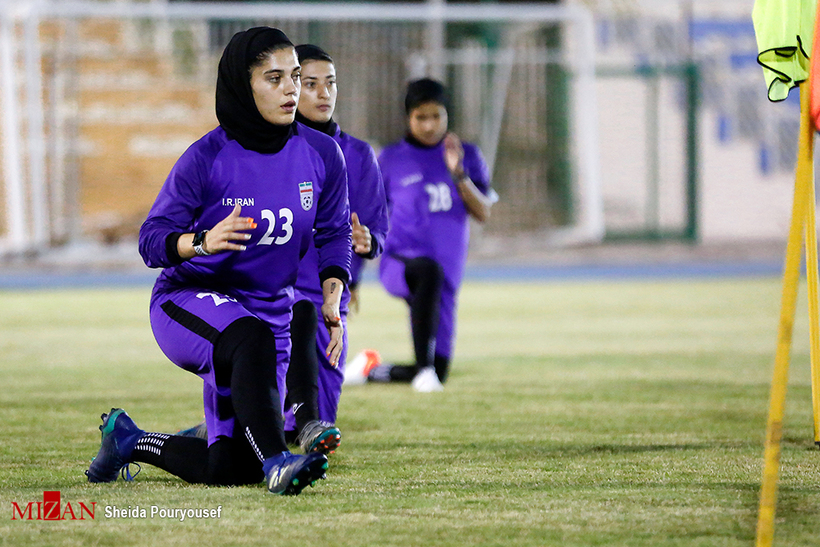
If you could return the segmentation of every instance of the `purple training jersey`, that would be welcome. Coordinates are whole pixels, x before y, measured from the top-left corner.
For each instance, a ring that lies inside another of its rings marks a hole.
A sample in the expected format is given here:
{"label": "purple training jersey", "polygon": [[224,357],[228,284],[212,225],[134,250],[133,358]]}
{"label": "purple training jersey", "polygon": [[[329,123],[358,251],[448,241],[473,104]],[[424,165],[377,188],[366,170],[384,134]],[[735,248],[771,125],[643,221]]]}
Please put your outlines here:
{"label": "purple training jersey", "polygon": [[[348,193],[351,212],[357,213],[360,223],[368,227],[372,236],[372,249],[368,258],[375,258],[381,254],[388,228],[387,208],[383,181],[375,155],[369,144],[340,131],[338,127],[333,138],[340,145],[348,170]],[[319,257],[315,247],[311,245],[302,260],[296,285],[298,299],[307,298],[320,307],[323,301],[321,288],[319,284]],[[350,284],[358,283],[364,259],[353,252],[351,263]],[[349,290],[344,291],[341,307],[342,314],[347,312],[350,298]]]}
{"label": "purple training jersey", "polygon": [[[350,224],[345,161],[340,149],[333,139],[298,123],[294,135],[280,152],[264,154],[244,149],[235,141],[228,138],[220,126],[191,146],[175,164],[140,231],[139,250],[147,266],[165,268],[157,280],[155,294],[181,287],[192,286],[230,296],[273,327],[288,328],[300,257],[314,244],[317,249],[317,272],[327,269],[349,272],[351,251]],[[220,253],[176,263],[174,254],[165,247],[170,234],[195,232],[211,228],[226,217],[238,203],[242,208],[241,215],[254,218],[258,228],[246,231],[252,235],[245,251]]]}
{"label": "purple training jersey", "polygon": [[[442,266],[445,276],[452,287],[456,287],[460,284],[469,241],[468,213],[443,159],[444,147],[443,141],[432,147],[418,146],[403,140],[385,148],[379,157],[390,213],[390,231],[385,242],[385,255],[408,259],[422,257],[431,258]],[[480,191],[486,195],[490,193],[489,171],[480,151],[474,144],[463,143],[464,154],[463,165],[466,173]]]}

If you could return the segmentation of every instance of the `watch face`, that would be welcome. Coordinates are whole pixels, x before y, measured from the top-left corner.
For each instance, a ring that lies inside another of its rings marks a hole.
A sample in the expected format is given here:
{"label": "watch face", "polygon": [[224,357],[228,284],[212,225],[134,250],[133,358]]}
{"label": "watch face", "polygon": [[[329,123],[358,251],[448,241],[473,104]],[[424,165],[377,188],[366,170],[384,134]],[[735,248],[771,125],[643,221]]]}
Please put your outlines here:
{"label": "watch face", "polygon": [[202,231],[195,234],[192,244],[194,247],[199,246],[202,244],[205,238],[206,231]]}

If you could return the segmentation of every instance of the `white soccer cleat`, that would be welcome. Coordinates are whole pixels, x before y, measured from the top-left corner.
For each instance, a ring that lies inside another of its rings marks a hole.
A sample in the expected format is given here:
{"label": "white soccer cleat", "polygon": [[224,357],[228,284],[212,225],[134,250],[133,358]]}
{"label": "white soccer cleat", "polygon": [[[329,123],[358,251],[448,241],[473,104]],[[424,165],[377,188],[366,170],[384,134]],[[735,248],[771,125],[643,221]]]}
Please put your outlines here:
{"label": "white soccer cleat", "polygon": [[412,382],[412,387],[418,392],[425,393],[443,391],[443,387],[433,367],[426,367],[417,373]]}
{"label": "white soccer cleat", "polygon": [[376,350],[366,349],[359,353],[351,360],[346,363],[345,368],[343,386],[359,385],[363,385],[367,382],[370,371],[377,366],[381,364],[381,359],[379,354]]}

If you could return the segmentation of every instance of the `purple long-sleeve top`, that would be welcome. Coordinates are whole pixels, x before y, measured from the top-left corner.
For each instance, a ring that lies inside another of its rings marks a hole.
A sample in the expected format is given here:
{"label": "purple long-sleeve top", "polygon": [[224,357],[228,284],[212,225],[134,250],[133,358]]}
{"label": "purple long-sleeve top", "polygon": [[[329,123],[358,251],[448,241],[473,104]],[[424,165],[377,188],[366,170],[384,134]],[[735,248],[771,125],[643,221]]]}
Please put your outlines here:
{"label": "purple long-sleeve top", "polygon": [[[351,232],[345,160],[334,139],[297,123],[295,134],[278,153],[264,154],[244,149],[219,126],[191,146],[175,164],[140,230],[139,251],[148,267],[164,267],[156,283],[154,295],[178,287],[191,286],[219,292],[236,299],[263,320],[280,327],[288,324],[300,259],[313,244],[318,251],[317,271],[323,278],[338,277],[348,282],[351,252]],[[253,237],[241,243],[247,246],[246,251],[230,251],[207,256],[200,256],[181,262],[176,251],[177,234],[210,229],[230,214],[236,204],[242,205],[241,215],[253,218],[258,227],[247,231]]]}
{"label": "purple long-sleeve top", "polygon": [[[384,242],[388,229],[388,219],[385,192],[381,174],[373,149],[365,142],[340,131],[337,127],[334,139],[340,146],[348,169],[348,189],[351,212],[357,213],[360,223],[368,227],[371,234],[371,252],[366,258],[371,259],[379,256],[384,248]],[[298,293],[297,298],[307,298],[320,306],[322,302],[321,291],[316,288],[320,269],[316,249],[311,246],[300,265],[299,274],[296,286]],[[364,258],[354,253],[352,254],[350,284],[356,284],[360,277],[364,262]],[[350,297],[349,291],[345,290],[342,302],[342,311],[347,312]]]}
{"label": "purple long-sleeve top", "polygon": [[[408,259],[422,257],[434,259],[442,266],[445,277],[453,287],[457,287],[461,280],[469,243],[468,211],[446,166],[443,155],[444,151],[443,141],[433,147],[422,147],[403,140],[384,148],[379,157],[390,213],[390,232],[385,242],[385,254]],[[466,174],[483,194],[491,195],[490,176],[488,168],[478,147],[474,144],[464,142],[463,166]]]}

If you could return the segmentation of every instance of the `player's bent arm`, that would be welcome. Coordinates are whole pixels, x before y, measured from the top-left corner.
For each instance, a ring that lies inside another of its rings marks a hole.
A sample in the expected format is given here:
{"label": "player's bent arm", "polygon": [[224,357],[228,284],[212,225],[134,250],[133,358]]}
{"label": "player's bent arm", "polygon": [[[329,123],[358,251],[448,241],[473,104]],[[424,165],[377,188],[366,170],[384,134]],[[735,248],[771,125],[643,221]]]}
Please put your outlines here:
{"label": "player's bent arm", "polygon": [[492,205],[494,202],[490,197],[483,194],[475,185],[470,178],[465,175],[460,178],[456,183],[459,194],[466,207],[469,214],[479,222],[486,222],[490,217]]}
{"label": "player's bent arm", "polygon": [[[252,218],[240,216],[241,206],[237,204],[230,214],[211,229],[205,232],[203,239],[200,243],[203,254],[209,255],[227,251],[243,251],[247,248],[245,244],[235,242],[244,242],[251,238],[251,234],[244,232],[257,227]],[[183,260],[188,260],[198,255],[194,242],[196,234],[192,233],[184,233],[179,236],[176,246],[179,257]]]}

